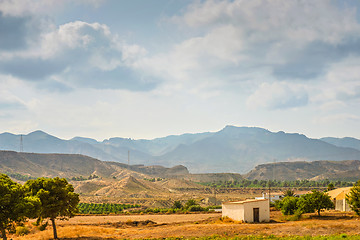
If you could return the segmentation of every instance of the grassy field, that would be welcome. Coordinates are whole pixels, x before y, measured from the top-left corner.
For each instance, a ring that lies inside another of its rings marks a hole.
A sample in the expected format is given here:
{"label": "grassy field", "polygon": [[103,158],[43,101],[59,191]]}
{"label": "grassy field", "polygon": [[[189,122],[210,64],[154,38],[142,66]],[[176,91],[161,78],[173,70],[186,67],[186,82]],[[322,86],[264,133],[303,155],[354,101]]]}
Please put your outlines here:
{"label": "grassy field", "polygon": [[[277,211],[273,211],[271,215],[271,223],[250,224],[228,221],[222,221],[219,214],[195,214],[147,215],[113,216],[89,216],[77,217],[68,221],[58,221],[58,234],[61,239],[72,240],[95,240],[136,239],[197,239],[201,240],[210,239],[242,239],[246,240],[269,239],[325,239],[329,240],[342,239],[360,239],[360,220],[351,213],[341,213],[333,211],[324,212],[322,217],[318,217],[313,214],[308,214],[298,221],[288,221]],[[27,223],[30,233],[24,236],[18,236],[14,235],[10,236],[13,240],[48,240],[52,238],[52,230],[50,225],[45,231],[40,231],[30,223]]]}

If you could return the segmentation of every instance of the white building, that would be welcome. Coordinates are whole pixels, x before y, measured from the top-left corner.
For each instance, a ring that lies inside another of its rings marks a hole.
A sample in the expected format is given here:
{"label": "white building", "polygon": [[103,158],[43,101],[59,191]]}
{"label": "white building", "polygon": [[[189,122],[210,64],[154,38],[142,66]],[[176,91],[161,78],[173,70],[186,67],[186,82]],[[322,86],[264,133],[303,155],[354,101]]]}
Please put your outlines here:
{"label": "white building", "polygon": [[[282,193],[275,192],[277,193],[270,193],[270,198],[272,203],[273,203],[278,200],[281,200],[284,196],[284,194]],[[262,193],[262,197],[256,197],[254,198],[258,200],[263,199],[269,199],[269,194],[267,193]]]}
{"label": "white building", "polygon": [[237,221],[252,222],[270,222],[270,216],[269,201],[266,199],[251,199],[249,200],[234,202],[226,202],[222,204],[222,217],[228,217],[232,219]]}

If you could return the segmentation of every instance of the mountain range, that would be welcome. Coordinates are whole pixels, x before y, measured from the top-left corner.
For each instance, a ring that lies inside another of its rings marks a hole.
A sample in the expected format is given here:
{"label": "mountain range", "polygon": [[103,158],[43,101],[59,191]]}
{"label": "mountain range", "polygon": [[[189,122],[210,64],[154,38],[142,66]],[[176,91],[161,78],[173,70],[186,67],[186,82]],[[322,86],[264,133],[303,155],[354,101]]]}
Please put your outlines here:
{"label": "mountain range", "polygon": [[360,160],[360,140],[353,138],[332,138],[312,139],[298,133],[272,132],[263,128],[227,126],[218,132],[209,132],[193,134],[174,135],[150,140],[137,140],[119,137],[107,139],[101,142],[90,138],[78,137],[68,140],[61,139],[41,131],[36,131],[22,136],[9,133],[0,133],[0,150],[20,151],[22,138],[23,152],[81,154],[105,161],[113,161],[125,164],[130,160],[131,165],[141,164],[148,165],[161,165],[167,167],[178,165],[186,166],[191,173],[219,173],[223,172],[246,173],[257,165],[272,162],[329,160],[333,161],[348,160]]}

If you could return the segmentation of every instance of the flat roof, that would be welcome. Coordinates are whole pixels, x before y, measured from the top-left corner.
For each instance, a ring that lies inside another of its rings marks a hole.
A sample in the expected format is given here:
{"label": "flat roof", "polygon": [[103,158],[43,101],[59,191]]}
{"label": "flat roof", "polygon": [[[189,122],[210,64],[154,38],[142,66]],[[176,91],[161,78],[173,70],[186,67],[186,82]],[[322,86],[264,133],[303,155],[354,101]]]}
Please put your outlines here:
{"label": "flat roof", "polygon": [[253,202],[268,201],[270,200],[267,199],[246,199],[248,200],[240,201],[233,201],[225,202],[222,204],[241,204]]}

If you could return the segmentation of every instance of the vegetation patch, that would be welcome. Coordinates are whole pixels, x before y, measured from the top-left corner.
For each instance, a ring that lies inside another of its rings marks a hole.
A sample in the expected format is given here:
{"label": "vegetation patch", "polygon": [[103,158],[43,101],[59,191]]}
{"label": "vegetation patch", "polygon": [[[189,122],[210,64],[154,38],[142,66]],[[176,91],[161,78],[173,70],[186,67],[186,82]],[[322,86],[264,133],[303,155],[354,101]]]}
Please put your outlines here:
{"label": "vegetation patch", "polygon": [[353,182],[345,181],[334,181],[332,182],[326,179],[317,181],[309,180],[304,179],[304,180],[285,181],[275,180],[253,180],[244,179],[240,180],[227,181],[205,182],[199,182],[199,184],[212,187],[219,188],[264,188],[270,185],[272,187],[291,187],[295,188],[308,187],[327,187],[330,185],[334,187],[344,187],[353,186]]}
{"label": "vegetation patch", "polygon": [[117,214],[121,213],[126,209],[138,208],[142,206],[139,205],[123,204],[103,203],[101,204],[89,203],[79,203],[78,205],[79,213],[82,214]]}

